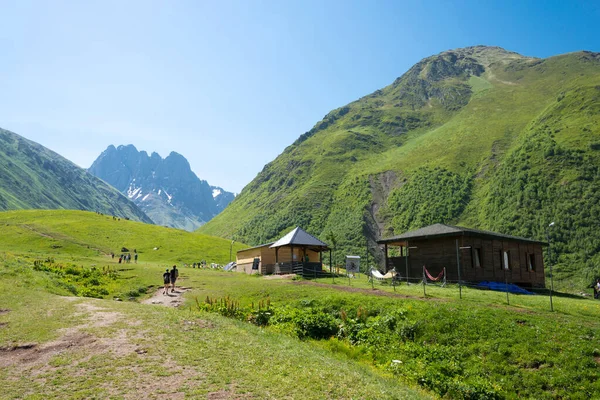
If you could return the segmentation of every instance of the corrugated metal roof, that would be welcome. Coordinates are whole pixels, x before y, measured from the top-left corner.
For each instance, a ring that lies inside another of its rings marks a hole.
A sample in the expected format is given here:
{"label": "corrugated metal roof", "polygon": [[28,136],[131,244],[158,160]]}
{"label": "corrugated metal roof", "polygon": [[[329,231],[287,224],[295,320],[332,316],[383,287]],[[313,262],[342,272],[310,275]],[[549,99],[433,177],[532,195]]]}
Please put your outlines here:
{"label": "corrugated metal roof", "polygon": [[438,223],[421,228],[417,230],[407,232],[395,237],[378,240],[377,243],[382,244],[398,241],[405,241],[411,239],[419,239],[440,237],[449,236],[459,236],[463,235],[474,236],[480,236],[501,239],[506,239],[525,242],[536,243],[544,245],[548,245],[546,242],[520,237],[502,234],[494,232],[441,224]]}
{"label": "corrugated metal roof", "polygon": [[308,233],[299,227],[297,227],[269,247],[273,248],[280,247],[288,245],[307,246],[311,246],[323,248],[328,248],[328,245]]}

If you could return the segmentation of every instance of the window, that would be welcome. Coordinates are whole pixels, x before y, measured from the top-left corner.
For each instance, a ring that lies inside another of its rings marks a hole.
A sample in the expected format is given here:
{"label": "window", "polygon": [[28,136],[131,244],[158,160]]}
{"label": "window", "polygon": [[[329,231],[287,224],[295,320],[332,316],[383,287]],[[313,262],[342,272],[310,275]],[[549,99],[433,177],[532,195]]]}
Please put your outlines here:
{"label": "window", "polygon": [[505,270],[509,270],[510,268],[510,252],[508,251],[502,251],[503,259],[502,257],[503,263],[503,269]]}
{"label": "window", "polygon": [[527,262],[528,270],[531,271],[535,271],[536,267],[535,266],[535,254],[528,254],[527,257]]}
{"label": "window", "polygon": [[481,266],[481,249],[479,248],[473,248],[472,251],[472,266],[475,268],[480,268]]}

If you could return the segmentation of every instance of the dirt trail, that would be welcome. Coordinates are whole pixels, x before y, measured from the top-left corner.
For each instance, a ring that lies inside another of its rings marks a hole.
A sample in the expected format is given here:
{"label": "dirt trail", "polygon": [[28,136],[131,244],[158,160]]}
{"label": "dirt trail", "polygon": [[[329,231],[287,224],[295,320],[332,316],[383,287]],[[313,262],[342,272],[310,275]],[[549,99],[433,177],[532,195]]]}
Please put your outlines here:
{"label": "dirt trail", "polygon": [[[77,301],[75,316],[83,317],[81,324],[59,330],[60,335],[58,339],[44,343],[23,343],[0,347],[0,369],[5,369],[9,381],[19,382],[22,376],[27,376],[33,384],[30,394],[40,393],[47,384],[50,392],[44,394],[57,399],[56,393],[52,391],[52,381],[55,377],[66,374],[75,377],[95,376],[93,359],[104,358],[115,360],[117,376],[120,370],[135,371],[134,378],[124,384],[108,375],[105,382],[96,384],[110,397],[129,399],[147,398],[152,399],[185,399],[184,388],[197,386],[202,383],[203,375],[199,370],[181,365],[168,354],[155,354],[154,343],[163,338],[141,328],[142,321],[106,306],[107,300],[84,299],[73,297],[61,297],[62,301]],[[176,288],[176,293],[166,298],[178,301],[187,288]],[[186,321],[185,329],[189,329],[190,324],[204,328],[211,328],[210,324],[203,324],[198,321]],[[124,365],[118,365],[120,361],[128,358],[134,360]],[[93,328],[108,328],[96,332]],[[164,374],[163,370],[170,371],[168,375]],[[62,364],[61,359],[70,361]],[[10,311],[2,309],[2,314]],[[174,305],[170,302],[163,305]]]}
{"label": "dirt trail", "polygon": [[166,306],[171,307],[178,307],[182,305],[185,300],[182,296],[185,293],[191,290],[191,288],[182,286],[176,286],[174,291],[169,290],[168,294],[163,294],[164,288],[161,287],[157,289],[151,297],[141,302],[143,304],[150,304]]}
{"label": "dirt trail", "polygon": [[[66,351],[73,351],[85,349],[89,356],[81,361],[87,360],[93,355],[109,352],[117,354],[125,354],[138,351],[137,347],[130,343],[123,331],[119,331],[115,338],[99,338],[87,332],[86,329],[109,326],[122,319],[123,315],[117,312],[109,311],[100,306],[101,302],[94,300],[87,300],[76,305],[79,310],[78,314],[86,317],[83,324],[60,330],[62,334],[59,339],[44,344],[28,343],[4,347],[0,347],[0,367],[7,367],[13,365],[25,367],[37,366],[35,374],[55,369],[47,364],[51,358]],[[67,301],[76,301],[80,298],[63,297]],[[137,325],[140,321],[133,321],[132,325]]]}

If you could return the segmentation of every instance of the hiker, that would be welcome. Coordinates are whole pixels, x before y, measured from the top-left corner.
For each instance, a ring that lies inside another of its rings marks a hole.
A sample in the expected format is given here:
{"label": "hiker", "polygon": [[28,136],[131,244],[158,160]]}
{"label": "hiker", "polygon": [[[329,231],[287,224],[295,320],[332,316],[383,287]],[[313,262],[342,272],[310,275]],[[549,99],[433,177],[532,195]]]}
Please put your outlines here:
{"label": "hiker", "polygon": [[137,265],[138,255],[136,252],[134,255],[134,260]]}
{"label": "hiker", "polygon": [[594,285],[594,298],[597,299],[600,297],[600,277]]}
{"label": "hiker", "polygon": [[175,284],[178,277],[178,271],[175,264],[173,266],[170,272],[170,279],[172,288],[171,292],[173,293],[175,288]]}
{"label": "hiker", "polygon": [[170,284],[170,273],[168,267],[163,275],[163,279],[164,287],[163,295],[165,295],[168,293],[168,289]]}
{"label": "hiker", "polygon": [[121,264],[122,262],[122,256],[120,256],[118,260],[118,263]]}

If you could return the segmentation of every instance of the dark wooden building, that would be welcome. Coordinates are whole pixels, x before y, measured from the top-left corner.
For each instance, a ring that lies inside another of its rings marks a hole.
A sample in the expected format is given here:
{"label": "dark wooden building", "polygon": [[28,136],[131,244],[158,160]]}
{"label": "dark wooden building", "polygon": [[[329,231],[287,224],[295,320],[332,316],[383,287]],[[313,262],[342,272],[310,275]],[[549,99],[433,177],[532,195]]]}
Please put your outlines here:
{"label": "dark wooden building", "polygon": [[[548,244],[545,242],[491,232],[441,224],[435,224],[391,238],[379,240],[378,243],[384,246],[386,271],[393,268],[401,274],[402,278],[414,281],[421,280],[423,276],[424,265],[432,276],[437,276],[445,266],[447,281],[458,281],[460,273],[460,281],[474,283],[484,281],[508,282],[527,287],[545,287],[545,280],[542,247]],[[394,256],[388,256],[392,247],[399,248]]]}

